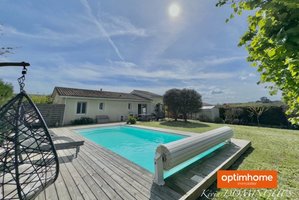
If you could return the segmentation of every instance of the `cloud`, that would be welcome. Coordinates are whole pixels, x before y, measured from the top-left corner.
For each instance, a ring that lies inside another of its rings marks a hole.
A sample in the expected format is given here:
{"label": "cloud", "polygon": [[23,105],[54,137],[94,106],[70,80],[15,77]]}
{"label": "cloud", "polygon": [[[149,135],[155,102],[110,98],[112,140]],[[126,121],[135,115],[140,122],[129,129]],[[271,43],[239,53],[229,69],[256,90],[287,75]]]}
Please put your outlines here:
{"label": "cloud", "polygon": [[243,81],[257,77],[257,75],[253,73],[242,72],[240,76],[239,75],[239,79]]}
{"label": "cloud", "polygon": [[[111,67],[106,74],[107,75],[111,74],[112,75],[134,76],[136,77],[143,78],[166,79],[182,80],[203,79],[207,79],[211,80],[216,79],[227,79],[231,78],[235,76],[233,73],[229,72],[230,73],[222,72],[212,72],[198,71],[194,71],[192,68],[184,67],[181,65],[174,66],[166,68],[167,67],[160,69],[149,69],[143,68],[131,62],[112,62],[111,60]],[[121,68],[121,70],[118,69]]]}
{"label": "cloud", "polygon": [[223,94],[225,92],[222,90],[217,88],[217,89],[212,90],[211,93],[213,95]]}
{"label": "cloud", "polygon": [[[223,23],[223,19],[226,15],[225,10],[215,15],[217,8],[209,1],[204,2],[198,1],[184,4],[183,12],[180,18],[173,20],[169,20],[166,11],[169,2],[152,1],[148,4],[140,1],[135,1],[133,7],[126,2],[83,0],[70,2],[54,1],[46,7],[42,2],[31,3],[21,2],[12,5],[5,1],[1,3],[2,18],[5,18],[4,35],[1,39],[2,45],[21,46],[15,53],[1,60],[19,61],[24,59],[31,63],[26,81],[27,92],[48,94],[52,91],[54,86],[60,86],[121,91],[129,92],[133,89],[143,89],[163,94],[166,90],[174,87],[179,88],[192,88],[200,92],[206,102],[232,102],[258,99],[268,93],[255,84],[258,76],[253,73],[255,69],[250,70],[246,61],[245,50],[237,49],[236,45],[237,39],[230,34],[234,31],[239,31],[241,26]],[[20,76],[21,69],[12,68],[8,69],[2,68],[0,72],[0,78],[8,82],[13,82],[17,93],[18,89],[16,78]]]}
{"label": "cloud", "polygon": [[119,49],[110,36],[102,24],[102,22],[100,18],[98,16],[98,18],[94,15],[92,10],[89,4],[88,0],[81,0],[82,5],[84,6],[90,19],[96,26],[99,29],[100,33],[104,35],[104,36],[110,44],[119,58],[120,60],[124,60],[124,58],[122,54],[121,54]]}
{"label": "cloud", "polygon": [[103,24],[103,26],[110,37],[119,36],[129,36],[144,37],[148,37],[149,35],[148,31],[142,28],[138,28],[132,24],[129,20],[123,17],[119,16],[113,16],[106,14],[105,15],[105,20],[102,20]]}
{"label": "cloud", "polygon": [[[35,25],[30,31],[25,31],[16,28],[10,25],[0,25],[0,29],[3,35],[10,37],[16,36],[19,38],[31,39],[34,42],[45,42],[49,45],[54,45],[65,46],[65,44],[83,43],[90,40],[107,40],[112,47],[118,55],[122,56],[119,51],[117,46],[111,38],[112,37],[124,36],[133,37],[148,37],[149,33],[146,29],[137,27],[132,24],[127,18],[119,16],[112,16],[108,14],[104,14],[99,17],[94,15],[90,7],[87,6],[90,4],[82,4],[88,7],[84,7],[88,15],[73,15],[65,17],[61,17],[59,13],[51,18],[55,23],[55,27],[51,27],[43,25]],[[84,3],[85,0],[80,1]],[[46,24],[48,22],[42,22]],[[55,20],[53,18],[58,18]]]}
{"label": "cloud", "polygon": [[[174,66],[180,68],[184,68],[199,70],[197,69],[202,69],[213,66],[217,66],[220,67],[225,64],[234,62],[246,58],[243,56],[238,56],[222,57],[218,57],[215,56],[211,57],[205,57],[197,60],[185,59],[158,59],[152,64],[156,64],[170,66]],[[249,75],[252,76],[252,74]]]}
{"label": "cloud", "polygon": [[235,61],[242,60],[246,58],[245,56],[238,56],[222,57],[216,57],[212,56],[214,57],[209,57],[204,59],[203,61],[202,59],[202,65],[205,66],[210,66],[221,65],[226,63],[230,63]]}

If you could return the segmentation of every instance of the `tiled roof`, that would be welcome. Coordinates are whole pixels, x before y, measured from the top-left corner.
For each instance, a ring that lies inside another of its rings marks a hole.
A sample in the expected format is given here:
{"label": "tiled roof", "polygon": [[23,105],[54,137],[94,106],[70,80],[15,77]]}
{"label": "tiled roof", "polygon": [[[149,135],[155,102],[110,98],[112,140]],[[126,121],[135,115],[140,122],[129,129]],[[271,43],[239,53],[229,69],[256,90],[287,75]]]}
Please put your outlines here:
{"label": "tiled roof", "polygon": [[146,91],[138,90],[134,90],[130,93],[133,94],[134,94],[134,95],[149,99],[158,98],[162,98],[162,96],[157,94]]}
{"label": "tiled roof", "polygon": [[100,98],[120,99],[124,99],[141,100],[143,101],[148,99],[143,98],[139,96],[134,95],[130,93],[111,92],[109,91],[92,90],[84,89],[70,88],[60,87],[56,87],[55,86],[54,91],[56,91],[58,95],[63,96],[81,97]]}

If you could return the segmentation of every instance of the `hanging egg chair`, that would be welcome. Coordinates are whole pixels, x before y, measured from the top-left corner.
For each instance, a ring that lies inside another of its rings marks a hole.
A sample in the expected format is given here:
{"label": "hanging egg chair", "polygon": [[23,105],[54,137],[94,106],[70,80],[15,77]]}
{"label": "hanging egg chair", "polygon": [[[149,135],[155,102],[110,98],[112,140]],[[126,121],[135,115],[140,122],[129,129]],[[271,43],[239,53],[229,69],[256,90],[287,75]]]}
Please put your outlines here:
{"label": "hanging egg chair", "polygon": [[59,171],[59,165],[57,153],[46,124],[38,109],[24,90],[24,82],[28,64],[29,63],[1,63],[0,66],[8,65],[13,66],[23,66],[22,76],[18,79],[20,86],[20,93],[18,94],[1,108],[0,109],[0,191],[0,199],[27,199],[33,199],[57,179]]}

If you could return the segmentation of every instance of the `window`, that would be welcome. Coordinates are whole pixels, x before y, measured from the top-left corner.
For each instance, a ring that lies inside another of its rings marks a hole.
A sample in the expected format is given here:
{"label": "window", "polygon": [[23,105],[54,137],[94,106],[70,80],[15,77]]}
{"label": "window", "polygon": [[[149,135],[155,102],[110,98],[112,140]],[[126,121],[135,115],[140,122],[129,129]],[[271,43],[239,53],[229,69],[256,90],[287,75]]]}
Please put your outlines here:
{"label": "window", "polygon": [[131,103],[128,103],[128,110],[131,110]]}
{"label": "window", "polygon": [[80,114],[86,114],[86,109],[87,103],[85,102],[78,102],[77,105],[77,112],[75,113]]}
{"label": "window", "polygon": [[100,103],[99,106],[99,110],[104,110],[104,103]]}

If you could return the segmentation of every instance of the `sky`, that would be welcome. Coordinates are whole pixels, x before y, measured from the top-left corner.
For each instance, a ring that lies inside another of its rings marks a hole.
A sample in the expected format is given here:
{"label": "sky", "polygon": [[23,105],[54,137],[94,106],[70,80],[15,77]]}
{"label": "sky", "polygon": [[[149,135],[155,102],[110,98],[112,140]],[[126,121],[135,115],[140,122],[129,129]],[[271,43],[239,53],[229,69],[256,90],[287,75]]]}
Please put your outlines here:
{"label": "sky", "polygon": [[[0,62],[9,61],[26,61],[30,63],[25,88],[28,93],[43,94],[51,94],[55,86],[115,91],[120,92],[130,92],[134,89],[146,90],[163,95],[166,90],[173,88],[189,88],[194,89],[200,93],[204,101],[208,103],[226,103],[256,101],[262,96],[266,96],[273,100],[279,100],[282,96],[270,96],[264,85],[257,85],[260,76],[256,71],[246,60],[247,52],[244,47],[237,47],[239,39],[247,28],[246,16],[237,17],[225,24],[226,18],[230,16],[232,10],[228,7],[216,8],[216,0],[128,0],[124,1],[114,0],[50,0],[0,0],[0,46],[7,46],[14,47],[13,53],[0,57]],[[9,68],[0,68],[0,79],[13,84],[15,92],[18,92],[17,78],[21,73],[21,68],[11,67]]]}

